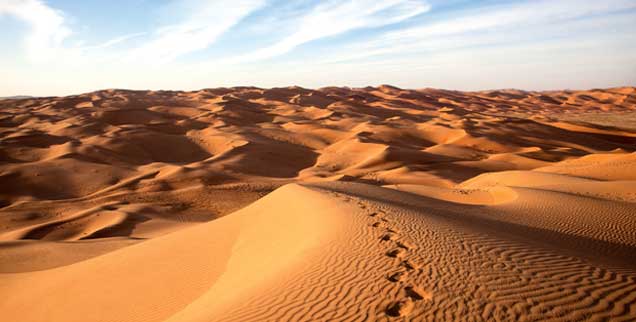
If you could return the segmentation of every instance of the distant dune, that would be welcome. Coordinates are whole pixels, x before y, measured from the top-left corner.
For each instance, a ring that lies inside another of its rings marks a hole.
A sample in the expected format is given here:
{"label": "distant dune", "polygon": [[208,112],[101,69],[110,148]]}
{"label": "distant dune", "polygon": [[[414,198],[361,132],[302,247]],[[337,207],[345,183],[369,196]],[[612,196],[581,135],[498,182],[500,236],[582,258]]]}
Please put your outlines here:
{"label": "distant dune", "polygon": [[362,88],[328,87],[314,90],[297,87],[264,89],[249,87],[206,89],[195,92],[107,90],[66,97],[7,99],[0,100],[0,315],[3,321],[397,321],[406,320],[527,321],[636,320],[636,89],[630,87],[581,91],[530,92],[515,90],[464,92],[434,89],[407,90],[386,85]]}
{"label": "distant dune", "polygon": [[22,99],[33,98],[32,96],[22,95],[15,95],[17,96],[12,96],[0,97],[0,100],[5,99]]}

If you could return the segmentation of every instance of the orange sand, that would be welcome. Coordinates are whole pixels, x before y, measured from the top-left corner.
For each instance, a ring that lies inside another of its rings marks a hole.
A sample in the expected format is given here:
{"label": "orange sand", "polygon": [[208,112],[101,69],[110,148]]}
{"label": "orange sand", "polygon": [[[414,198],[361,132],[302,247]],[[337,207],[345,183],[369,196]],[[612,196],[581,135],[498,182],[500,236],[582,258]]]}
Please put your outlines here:
{"label": "orange sand", "polygon": [[636,320],[636,88],[579,91],[527,92],[512,90],[465,92],[430,89],[408,90],[388,87],[303,89],[298,87],[263,89],[249,87],[209,89],[193,92],[106,90],[74,96],[0,100],[0,316],[2,321],[221,321],[478,320],[525,321]]}

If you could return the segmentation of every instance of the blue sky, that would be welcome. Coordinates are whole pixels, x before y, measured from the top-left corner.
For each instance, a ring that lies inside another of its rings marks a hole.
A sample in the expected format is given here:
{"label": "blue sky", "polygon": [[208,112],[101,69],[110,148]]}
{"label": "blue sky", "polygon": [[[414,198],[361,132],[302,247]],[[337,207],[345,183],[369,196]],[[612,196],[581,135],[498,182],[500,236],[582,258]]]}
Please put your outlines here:
{"label": "blue sky", "polygon": [[541,89],[573,89],[636,85],[636,0],[548,0],[520,1],[408,0],[129,0],[102,1],[91,0],[0,0],[0,96],[23,94],[34,95],[66,95],[107,88],[194,90],[209,87],[248,85],[267,87],[297,85],[313,88],[324,86],[359,86],[389,84],[407,88],[433,87],[466,90],[502,88]]}

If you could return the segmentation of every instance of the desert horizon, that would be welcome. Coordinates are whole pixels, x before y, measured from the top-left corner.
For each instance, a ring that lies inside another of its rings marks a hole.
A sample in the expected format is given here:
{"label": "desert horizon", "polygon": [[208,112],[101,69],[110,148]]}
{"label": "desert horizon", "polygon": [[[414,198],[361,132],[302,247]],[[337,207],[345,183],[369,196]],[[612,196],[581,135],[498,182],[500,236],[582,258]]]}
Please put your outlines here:
{"label": "desert horizon", "polygon": [[305,90],[319,90],[326,88],[358,89],[383,87],[416,91],[421,90],[433,90],[470,93],[502,91],[515,91],[528,93],[573,92],[596,91],[610,91],[636,87],[636,85],[631,85],[613,86],[594,88],[562,88],[540,89],[516,88],[512,87],[508,88],[501,87],[497,88],[473,89],[468,90],[462,89],[441,88],[428,86],[416,87],[402,87],[389,84],[354,86],[341,85],[309,87],[295,84],[291,85],[284,85],[272,87],[264,87],[253,85],[244,85],[222,86],[215,86],[192,89],[172,89],[128,88],[121,88],[111,87],[96,89],[78,93],[53,95],[27,95],[27,93],[21,93],[10,95],[0,96],[0,99],[23,99],[46,98],[53,98],[73,96],[79,96],[95,92],[114,91],[145,92],[195,92],[207,90],[234,89],[253,89],[262,90],[280,88],[297,88]]}
{"label": "desert horizon", "polygon": [[389,0],[174,0],[136,1],[0,0],[0,322],[107,322],[520,321],[531,322],[636,321],[636,0]]}

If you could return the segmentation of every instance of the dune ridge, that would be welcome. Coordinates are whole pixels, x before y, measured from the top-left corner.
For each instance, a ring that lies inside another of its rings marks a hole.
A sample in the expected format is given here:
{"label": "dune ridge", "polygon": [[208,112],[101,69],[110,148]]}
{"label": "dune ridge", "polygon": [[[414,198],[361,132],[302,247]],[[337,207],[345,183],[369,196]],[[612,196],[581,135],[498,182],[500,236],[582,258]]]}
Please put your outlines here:
{"label": "dune ridge", "polygon": [[628,321],[636,319],[636,91],[631,87],[577,91],[530,92],[515,90],[464,92],[435,89],[410,90],[386,85],[362,88],[328,87],[314,90],[297,87],[263,89],[252,87],[216,88],[197,91],[135,91],[114,89],[64,97],[10,99],[0,100],[0,295],[0,315],[14,321],[341,321],[362,320]]}

